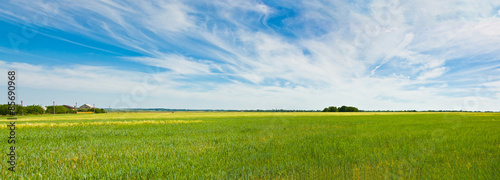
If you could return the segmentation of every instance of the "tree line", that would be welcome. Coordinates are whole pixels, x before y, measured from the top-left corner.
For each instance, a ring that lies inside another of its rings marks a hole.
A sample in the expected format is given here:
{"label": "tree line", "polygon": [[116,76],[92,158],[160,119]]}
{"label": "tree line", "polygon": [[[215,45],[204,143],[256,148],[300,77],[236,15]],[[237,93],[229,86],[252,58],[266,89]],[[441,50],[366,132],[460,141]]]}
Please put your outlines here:
{"label": "tree line", "polygon": [[349,106],[344,106],[346,105],[339,107],[334,106],[330,106],[328,107],[323,109],[323,112],[359,112],[359,109],[355,107]]}
{"label": "tree line", "polygon": [[[82,112],[94,112],[94,108],[86,109],[77,109],[76,111],[72,109],[68,109],[67,107],[60,105],[56,105],[54,109],[54,106],[47,106],[45,111],[41,106],[35,105],[22,106],[20,105],[15,105],[15,113],[18,115],[24,114],[25,115],[33,115],[50,114],[54,114],[55,109],[55,114],[74,114],[77,112],[75,111]],[[0,106],[0,115],[6,115],[10,114],[9,108],[9,104],[3,104],[1,105]],[[107,112],[103,109],[95,108],[95,113],[105,113]]]}

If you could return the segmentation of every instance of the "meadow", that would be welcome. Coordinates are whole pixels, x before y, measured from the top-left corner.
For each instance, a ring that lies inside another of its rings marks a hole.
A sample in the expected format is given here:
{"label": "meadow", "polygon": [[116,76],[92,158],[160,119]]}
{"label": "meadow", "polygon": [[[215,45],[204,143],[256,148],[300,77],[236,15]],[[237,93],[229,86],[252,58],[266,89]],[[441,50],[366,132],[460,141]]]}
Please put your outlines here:
{"label": "meadow", "polygon": [[182,179],[500,179],[500,113],[427,113],[423,112],[407,113],[372,113],[368,112],[350,113],[301,112],[293,113],[224,112],[195,112],[191,113],[126,113],[19,116],[16,125],[16,145],[17,164],[14,173],[8,171],[7,156],[9,146],[7,142],[9,134],[7,117],[0,118],[1,156],[0,179]]}

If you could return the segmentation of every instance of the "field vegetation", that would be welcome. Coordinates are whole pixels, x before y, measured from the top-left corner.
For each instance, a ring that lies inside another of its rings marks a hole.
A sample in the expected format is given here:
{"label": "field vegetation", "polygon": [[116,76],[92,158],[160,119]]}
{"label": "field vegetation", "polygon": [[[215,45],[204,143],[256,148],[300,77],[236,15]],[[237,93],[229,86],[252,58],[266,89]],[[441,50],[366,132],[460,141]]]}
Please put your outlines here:
{"label": "field vegetation", "polygon": [[[7,170],[7,155],[2,155],[0,179],[87,179],[157,179],[338,179],[500,179],[500,113],[403,113],[347,112],[343,113],[315,112],[272,113],[264,112],[234,112],[192,113],[123,113],[46,115],[18,117],[16,124],[16,147],[17,163],[14,174]],[[10,121],[2,117],[0,150],[6,153],[10,145],[6,143],[9,131],[6,125]]]}

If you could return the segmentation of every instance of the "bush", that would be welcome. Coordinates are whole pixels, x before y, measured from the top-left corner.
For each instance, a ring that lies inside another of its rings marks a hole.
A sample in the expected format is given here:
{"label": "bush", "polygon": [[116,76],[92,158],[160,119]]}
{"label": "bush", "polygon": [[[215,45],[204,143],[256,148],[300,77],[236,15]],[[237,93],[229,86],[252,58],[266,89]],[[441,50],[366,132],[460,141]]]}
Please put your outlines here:
{"label": "bush", "polygon": [[[3,104],[1,105],[0,106],[0,115],[8,115],[10,114],[9,105],[7,104]],[[15,107],[15,113],[17,114],[21,114],[21,112],[22,112],[24,108],[21,106],[16,104]]]}
{"label": "bush", "polygon": [[338,108],[334,106],[330,106],[326,108],[323,109],[323,112],[359,112],[359,109],[355,107],[349,106],[345,106],[345,105]]}
{"label": "bush", "polygon": [[107,112],[103,109],[96,108],[90,108],[92,109],[88,109],[88,112],[94,112],[94,109],[95,109],[95,113],[105,113]]}
{"label": "bush", "polygon": [[0,104],[0,115],[5,115],[9,114],[9,110],[8,107],[10,107],[6,104],[2,104],[1,106]]}
{"label": "bush", "polygon": [[334,106],[330,106],[330,107],[325,108],[324,107],[323,112],[339,112],[339,109],[338,108]]}
{"label": "bush", "polygon": [[[58,114],[65,114],[70,112],[70,110],[64,106],[57,106],[56,104],[55,109],[55,113]],[[46,113],[49,114],[53,114],[54,112],[54,106],[47,106],[47,108]]]}
{"label": "bush", "polygon": [[26,109],[24,110],[24,114],[36,114],[34,115],[44,114],[44,112],[45,112],[41,106],[35,105],[30,105],[32,106],[27,106],[23,109]]}

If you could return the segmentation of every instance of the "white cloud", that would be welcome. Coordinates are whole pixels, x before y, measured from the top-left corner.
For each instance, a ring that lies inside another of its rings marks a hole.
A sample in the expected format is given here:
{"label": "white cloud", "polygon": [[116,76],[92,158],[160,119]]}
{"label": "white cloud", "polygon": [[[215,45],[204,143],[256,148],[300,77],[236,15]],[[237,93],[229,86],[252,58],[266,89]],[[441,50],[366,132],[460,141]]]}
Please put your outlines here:
{"label": "white cloud", "polygon": [[170,69],[175,73],[188,75],[191,74],[209,74],[211,71],[211,66],[209,61],[203,60],[196,61],[192,58],[188,58],[184,56],[171,54],[167,54],[157,58],[145,57],[132,57],[128,59],[130,59],[147,65],[164,68]]}
{"label": "white cloud", "polygon": [[194,18],[187,14],[193,11],[188,7],[180,2],[168,3],[163,2],[153,3],[148,3],[146,2],[141,4],[143,12],[147,14],[142,20],[156,33],[161,34],[166,31],[182,31],[191,28],[195,27]]}
{"label": "white cloud", "polygon": [[487,19],[482,21],[478,23],[473,28],[473,30],[475,30],[487,36],[492,37],[500,38],[500,18],[493,18],[491,19]]}
{"label": "white cloud", "polygon": [[79,65],[68,67],[51,67],[21,63],[8,63],[0,60],[0,64],[5,64],[0,68],[3,70],[13,69],[17,71],[19,83],[24,87],[32,88],[77,91],[83,92],[87,91],[92,92],[122,93],[135,86],[140,86],[142,82],[141,78],[148,75],[144,73],[132,72],[117,70],[108,67],[88,66]]}
{"label": "white cloud", "polygon": [[[189,28],[195,27],[194,20],[189,14],[191,10],[179,1],[116,1],[112,0],[102,1],[75,1],[70,3],[62,1],[46,2],[45,1],[16,1],[11,4],[4,4],[17,13],[3,13],[2,16],[7,16],[8,19],[21,20],[29,24],[34,24],[62,30],[68,32],[86,35],[104,42],[114,44],[118,46],[145,53],[153,53],[161,42],[148,35],[146,31],[152,31],[162,36],[169,35],[169,32],[175,32],[187,30]],[[27,15],[35,12],[35,16]],[[44,23],[38,22],[41,19]]]}
{"label": "white cloud", "polygon": [[[463,98],[475,98],[469,95],[456,98],[446,96],[441,92],[468,92],[473,90],[455,86],[444,76],[451,72],[458,79],[486,70],[491,71],[487,64],[468,69],[452,69],[449,65],[450,61],[460,62],[479,56],[498,57],[498,45],[500,41],[500,22],[493,8],[500,5],[498,1],[465,1],[458,3],[452,0],[438,1],[429,0],[405,2],[395,0],[385,1],[375,1],[369,4],[354,5],[340,1],[304,1],[285,6],[294,8],[295,15],[281,21],[283,28],[273,29],[268,19],[280,15],[277,9],[258,1],[210,1],[196,2],[174,1],[121,1],[108,0],[67,2],[17,1],[2,6],[1,17],[30,23],[29,11],[47,15],[47,27],[82,35],[145,54],[144,56],[124,58],[147,65],[170,69],[171,72],[159,74],[167,83],[160,84],[150,95],[162,97],[182,97],[197,102],[222,102],[217,107],[232,108],[264,108],[262,101],[268,102],[267,108],[283,108],[284,104],[292,104],[288,108],[321,107],[329,105],[358,104],[367,109],[410,109],[414,107],[442,109],[457,104],[463,105]],[[24,64],[6,63],[11,67],[18,67],[28,75],[35,77],[27,82],[32,88],[59,88],[67,90],[86,90],[124,93],[141,84],[141,80],[136,78],[137,73],[110,68],[89,66],[51,67]],[[194,87],[198,85],[179,80],[201,80],[208,76],[227,80],[232,83],[216,83],[209,88],[193,91],[177,88],[182,85]],[[430,86],[438,81],[448,85]],[[486,83],[489,87],[498,88],[495,83]],[[490,62],[497,63],[499,59],[491,58]],[[142,78],[149,73],[138,73]],[[489,102],[493,100],[487,98],[480,101]],[[98,84],[99,88],[89,88]]]}
{"label": "white cloud", "polygon": [[431,70],[422,72],[420,76],[416,79],[420,80],[424,80],[436,78],[442,75],[446,72],[446,68],[444,67],[440,67],[442,68],[435,68]]}

